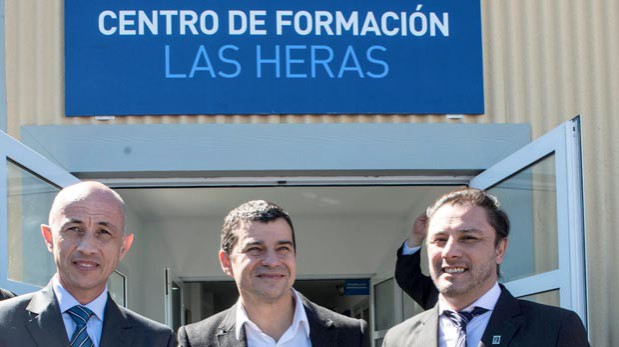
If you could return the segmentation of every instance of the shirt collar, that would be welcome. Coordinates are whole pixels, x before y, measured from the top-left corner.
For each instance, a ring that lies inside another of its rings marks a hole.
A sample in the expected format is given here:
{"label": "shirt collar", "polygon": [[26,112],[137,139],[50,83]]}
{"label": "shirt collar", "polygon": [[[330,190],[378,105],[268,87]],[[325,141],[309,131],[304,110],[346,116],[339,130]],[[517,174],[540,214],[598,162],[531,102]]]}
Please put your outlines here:
{"label": "shirt collar", "polygon": [[[308,319],[301,298],[300,294],[295,290],[291,287],[291,291],[294,297],[295,301],[295,308],[292,325],[293,331],[297,330],[299,325],[302,325],[304,329],[307,338],[310,336],[310,329]],[[256,329],[260,330],[255,323],[251,322],[242,304],[240,298],[236,306],[236,316],[235,335],[237,340],[241,340],[241,330],[244,324],[252,324]]]}
{"label": "shirt collar", "polygon": [[[478,299],[470,305],[460,311],[471,312],[475,307],[479,307],[487,309],[488,311],[492,311],[495,307],[501,293],[501,290],[497,282],[494,286]],[[442,315],[444,311],[454,311],[447,303],[443,297],[439,294],[439,315]]]}
{"label": "shirt collar", "polygon": [[[57,299],[59,304],[60,310],[63,313],[72,307],[76,305],[81,305],[61,284],[56,275],[52,280],[52,287]],[[106,286],[103,292],[99,296],[89,303],[85,305],[82,305],[90,309],[94,314],[98,318],[103,322],[104,316],[104,312],[107,301],[107,296],[108,290]]]}

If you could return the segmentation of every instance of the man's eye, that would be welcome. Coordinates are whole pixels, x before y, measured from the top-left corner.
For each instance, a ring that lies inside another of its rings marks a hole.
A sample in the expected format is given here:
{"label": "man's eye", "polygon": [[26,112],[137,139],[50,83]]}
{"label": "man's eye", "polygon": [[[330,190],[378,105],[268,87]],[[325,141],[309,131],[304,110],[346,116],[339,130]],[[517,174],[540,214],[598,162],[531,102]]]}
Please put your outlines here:
{"label": "man's eye", "polygon": [[73,232],[81,232],[81,228],[76,226],[72,226],[74,227],[70,227],[66,230]]}
{"label": "man's eye", "polygon": [[287,253],[291,251],[291,248],[289,247],[282,247],[278,248],[278,251],[283,253]]}
{"label": "man's eye", "polygon": [[437,238],[432,241],[432,243],[437,244],[444,244],[448,241],[447,240],[446,238]]}
{"label": "man's eye", "polygon": [[463,241],[468,242],[472,242],[477,240],[479,238],[472,236],[465,236],[460,239]]}

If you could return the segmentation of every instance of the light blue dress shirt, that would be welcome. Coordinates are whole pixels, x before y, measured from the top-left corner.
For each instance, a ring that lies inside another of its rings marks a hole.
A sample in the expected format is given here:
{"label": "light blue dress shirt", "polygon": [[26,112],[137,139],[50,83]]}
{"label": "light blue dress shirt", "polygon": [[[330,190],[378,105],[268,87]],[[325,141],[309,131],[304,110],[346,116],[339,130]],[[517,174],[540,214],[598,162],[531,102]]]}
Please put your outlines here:
{"label": "light blue dress shirt", "polygon": [[[88,321],[86,326],[87,332],[94,344],[94,347],[99,347],[102,332],[105,306],[107,302],[107,294],[108,292],[107,287],[99,296],[89,303],[81,306],[87,307],[94,313]],[[76,328],[76,324],[66,311],[76,305],[81,305],[61,284],[55,275],[52,280],[52,287],[59,304],[60,310],[62,314],[64,325],[69,339],[71,338]]]}

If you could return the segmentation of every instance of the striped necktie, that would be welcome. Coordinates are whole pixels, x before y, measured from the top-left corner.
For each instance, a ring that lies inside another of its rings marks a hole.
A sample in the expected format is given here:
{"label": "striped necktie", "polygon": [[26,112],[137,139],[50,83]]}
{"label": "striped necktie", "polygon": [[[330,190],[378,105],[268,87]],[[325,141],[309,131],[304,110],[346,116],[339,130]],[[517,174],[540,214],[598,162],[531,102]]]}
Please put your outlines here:
{"label": "striped necktie", "polygon": [[484,313],[489,310],[481,307],[476,307],[470,312],[456,312],[447,310],[442,313],[451,320],[458,329],[458,337],[456,342],[455,347],[466,347],[466,327],[469,322],[475,317]]}
{"label": "striped necktie", "polygon": [[91,339],[87,333],[86,325],[89,319],[93,314],[91,310],[86,307],[79,305],[71,307],[67,312],[76,324],[76,328],[71,338],[70,343],[71,347],[90,347],[95,346]]}

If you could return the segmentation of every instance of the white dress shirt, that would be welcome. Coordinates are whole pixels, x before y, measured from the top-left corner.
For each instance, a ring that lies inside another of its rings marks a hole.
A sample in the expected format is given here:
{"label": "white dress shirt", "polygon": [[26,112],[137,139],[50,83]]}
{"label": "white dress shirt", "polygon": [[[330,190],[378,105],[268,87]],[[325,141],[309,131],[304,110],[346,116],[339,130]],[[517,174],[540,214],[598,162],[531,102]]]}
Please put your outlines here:
{"label": "white dress shirt", "polygon": [[236,314],[236,325],[235,330],[237,340],[241,340],[241,328],[245,327],[245,331],[248,347],[311,347],[310,334],[310,328],[306,313],[300,297],[294,289],[291,289],[295,299],[295,309],[292,323],[277,342],[271,337],[263,333],[257,325],[250,320],[240,301],[237,305]]}
{"label": "white dress shirt", "polygon": [[[107,287],[99,296],[89,303],[85,305],[82,305],[90,309],[94,313],[87,322],[86,329],[88,334],[94,344],[94,347],[99,347],[102,332],[105,306],[107,302]],[[67,311],[72,307],[76,305],[81,305],[65,288],[64,289],[55,275],[52,280],[52,287],[58,301],[64,324],[69,341],[70,340],[76,328],[76,324]]]}
{"label": "white dress shirt", "polygon": [[[470,312],[476,307],[481,307],[489,310],[481,315],[475,317],[467,324],[466,331],[466,346],[478,346],[479,343],[488,324],[490,318],[498,300],[501,292],[500,286],[496,282],[493,287],[475,302],[461,311]],[[459,334],[457,326],[446,316],[442,314],[445,310],[453,310],[444,300],[440,294],[439,297],[438,307],[439,313],[439,330],[438,334],[439,342],[439,347],[451,347],[455,345]]]}

